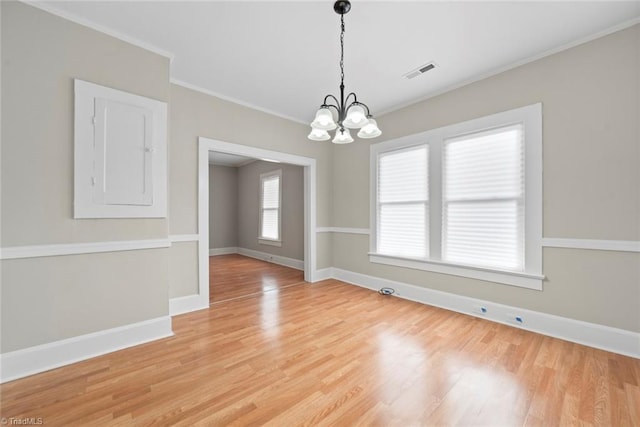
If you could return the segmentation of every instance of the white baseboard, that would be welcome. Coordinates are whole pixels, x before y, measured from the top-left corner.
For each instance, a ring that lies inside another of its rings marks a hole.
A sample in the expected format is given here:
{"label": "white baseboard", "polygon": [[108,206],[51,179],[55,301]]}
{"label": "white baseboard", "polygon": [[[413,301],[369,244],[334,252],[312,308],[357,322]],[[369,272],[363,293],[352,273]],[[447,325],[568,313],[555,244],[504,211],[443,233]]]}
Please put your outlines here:
{"label": "white baseboard", "polygon": [[228,247],[224,248],[215,248],[209,249],[209,256],[225,255],[230,254],[234,254],[238,253],[238,248],[236,247]]}
{"label": "white baseboard", "polygon": [[169,311],[171,316],[174,316],[186,313],[200,310],[209,308],[209,302],[207,298],[197,294],[195,295],[191,295],[180,297],[173,298],[169,300]]}
{"label": "white baseboard", "polygon": [[271,254],[264,252],[243,248],[238,248],[238,253],[242,255],[289,267],[300,270],[304,270],[304,261],[281,256]]}
{"label": "white baseboard", "polygon": [[334,276],[333,268],[331,266],[327,268],[316,270],[316,271],[314,275],[314,283],[320,281],[326,280],[328,279],[332,279]]}
{"label": "white baseboard", "polygon": [[[414,301],[458,312],[561,339],[640,359],[640,334],[625,330],[553,315],[471,298],[362,274],[332,267],[332,275],[335,279],[377,291],[383,287],[389,287],[395,289],[395,296]],[[481,314],[476,307],[486,307],[486,314]],[[522,318],[522,323],[515,322],[515,316]]]}
{"label": "white baseboard", "polygon": [[172,336],[171,321],[169,315],[124,326],[75,337],[41,345],[6,353],[0,355],[0,383],[6,382],[99,356],[119,350],[167,337]]}

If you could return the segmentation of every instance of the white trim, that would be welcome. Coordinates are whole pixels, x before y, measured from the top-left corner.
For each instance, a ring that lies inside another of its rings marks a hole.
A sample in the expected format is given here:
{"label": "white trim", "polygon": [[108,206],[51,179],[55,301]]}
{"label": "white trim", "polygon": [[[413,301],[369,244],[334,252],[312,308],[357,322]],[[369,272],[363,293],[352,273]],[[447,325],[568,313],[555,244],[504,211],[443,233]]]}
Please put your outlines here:
{"label": "white trim", "polygon": [[114,241],[83,243],[55,244],[43,245],[5,247],[0,250],[0,259],[11,259],[30,258],[54,256],[86,254],[149,249],[166,248],[170,247],[171,243],[169,239],[150,239],[146,240],[124,241]]}
{"label": "white trim", "polygon": [[274,116],[291,121],[307,125],[309,124],[308,122],[294,117],[290,116],[247,102],[238,99],[230,96],[224,95],[202,87],[178,79],[171,77],[169,83],[195,91],[211,96],[246,107]]}
{"label": "white trim", "polygon": [[263,252],[245,248],[238,248],[238,253],[245,256],[269,262],[276,264],[285,266],[299,270],[304,270],[304,261],[286,257]]}
{"label": "white trim", "polygon": [[214,256],[232,254],[237,254],[238,252],[238,247],[226,247],[224,248],[213,248],[209,249],[209,256]]}
{"label": "white trim", "polygon": [[373,263],[395,266],[439,273],[453,275],[509,285],[536,290],[543,290],[544,275],[539,275],[517,272],[499,270],[454,264],[428,259],[413,259],[390,256],[374,253],[369,253],[369,261]]}
{"label": "white trim", "polygon": [[352,234],[356,234],[369,235],[371,231],[367,228],[360,228],[338,227],[317,227],[316,230],[317,233],[330,232],[339,233]]}
{"label": "white trim", "polygon": [[640,252],[640,241],[612,240],[577,239],[571,238],[543,238],[542,243],[544,247],[566,248],[577,249],[603,250],[607,251]]}
{"label": "white trim", "polygon": [[640,17],[638,17],[590,35],[581,38],[538,54],[509,64],[477,75],[465,80],[458,82],[415,99],[405,102],[396,105],[378,112],[375,114],[379,117],[427,100],[471,84],[505,72],[555,54],[606,36],[625,29],[640,23]]}
{"label": "white trim", "polygon": [[169,239],[172,243],[177,242],[185,242],[198,241],[200,235],[196,234],[182,234],[180,235],[169,235]]}
{"label": "white trim", "polygon": [[113,29],[94,22],[84,17],[81,17],[67,11],[60,10],[55,7],[55,2],[45,2],[38,0],[20,0],[29,5],[75,23],[115,38],[146,50],[165,57],[172,61],[175,57],[174,53],[158,47],[147,42],[130,36]]}
{"label": "white trim", "polygon": [[156,340],[172,336],[171,321],[169,315],[148,320],[110,329],[10,352],[0,355],[0,365],[2,369],[0,376],[0,382],[6,382],[99,356],[119,350]]}
{"label": "white trim", "polygon": [[316,203],[317,194],[316,185],[316,159],[307,157],[221,141],[199,136],[198,143],[198,222],[199,244],[198,256],[199,262],[199,295],[209,297],[209,265],[208,261],[209,251],[209,151],[215,151],[261,159],[265,159],[302,166],[304,167],[304,279],[309,282],[314,282],[316,270],[316,232]]}
{"label": "white trim", "polygon": [[195,311],[209,308],[209,301],[204,299],[200,295],[196,294],[197,295],[190,295],[181,297],[171,298],[169,301],[169,311],[171,316],[174,316]]}
{"label": "white trim", "polygon": [[316,275],[315,276],[316,282],[331,279],[334,277],[334,268],[332,267],[327,267],[329,268],[320,269],[316,271]]}
{"label": "white trim", "polygon": [[[636,358],[640,358],[640,333],[577,320],[549,314],[462,296],[353,272],[333,267],[333,278],[349,283],[377,291],[382,287],[390,287],[395,289],[394,296],[426,304],[512,326],[553,337],[601,349]],[[481,314],[476,311],[479,306],[487,309],[486,314]],[[523,318],[523,323],[519,324],[514,321],[515,315]]]}

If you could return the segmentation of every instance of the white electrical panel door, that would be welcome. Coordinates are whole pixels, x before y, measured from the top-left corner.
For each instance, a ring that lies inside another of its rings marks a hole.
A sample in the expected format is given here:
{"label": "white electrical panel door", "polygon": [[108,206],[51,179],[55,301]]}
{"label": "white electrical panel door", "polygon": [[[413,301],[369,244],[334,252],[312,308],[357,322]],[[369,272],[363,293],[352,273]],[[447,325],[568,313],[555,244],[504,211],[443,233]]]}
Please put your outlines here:
{"label": "white electrical panel door", "polygon": [[111,205],[132,205],[151,206],[153,201],[152,168],[152,157],[153,153],[152,136],[152,113],[149,109],[105,99],[95,98],[95,178],[94,199],[96,203]]}
{"label": "white electrical panel door", "polygon": [[74,218],[111,218],[166,217],[167,205],[167,149],[166,145],[167,103],[75,79],[74,152]]}

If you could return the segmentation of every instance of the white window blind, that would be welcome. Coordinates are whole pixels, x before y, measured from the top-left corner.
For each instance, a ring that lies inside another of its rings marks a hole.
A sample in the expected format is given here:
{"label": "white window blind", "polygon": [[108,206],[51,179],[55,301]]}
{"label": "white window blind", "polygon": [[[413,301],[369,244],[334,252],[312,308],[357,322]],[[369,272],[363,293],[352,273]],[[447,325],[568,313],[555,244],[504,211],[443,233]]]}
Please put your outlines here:
{"label": "white window blind", "polygon": [[380,154],[378,163],[377,210],[377,252],[381,254],[422,258],[427,258],[429,254],[428,217],[428,149],[426,145],[403,150]]}
{"label": "white window blind", "polygon": [[442,259],[448,262],[518,271],[523,271],[525,267],[524,240],[524,158],[523,125],[517,124],[445,140],[444,151],[443,178]]}
{"label": "white window blind", "polygon": [[276,174],[269,174],[261,176],[261,228],[260,239],[280,240],[280,173]]}

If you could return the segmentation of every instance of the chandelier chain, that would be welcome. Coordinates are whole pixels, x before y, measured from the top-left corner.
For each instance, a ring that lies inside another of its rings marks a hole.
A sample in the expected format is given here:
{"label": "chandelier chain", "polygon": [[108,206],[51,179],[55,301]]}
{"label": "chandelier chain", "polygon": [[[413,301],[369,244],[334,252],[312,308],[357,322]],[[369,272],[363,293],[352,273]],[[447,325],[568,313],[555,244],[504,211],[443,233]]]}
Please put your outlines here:
{"label": "chandelier chain", "polygon": [[341,53],[340,63],[341,75],[341,83],[343,86],[344,82],[344,38],[345,28],[344,19],[344,15],[341,15],[341,33],[340,37]]}

